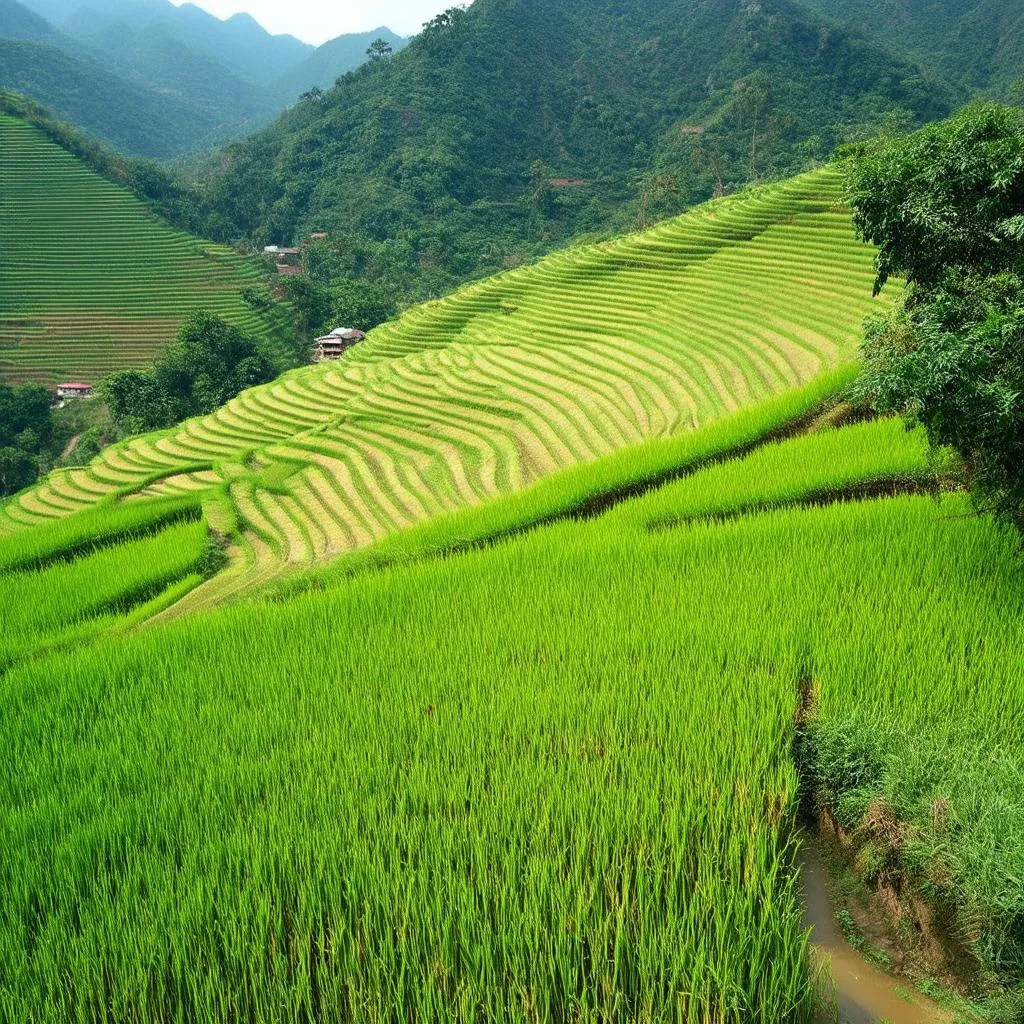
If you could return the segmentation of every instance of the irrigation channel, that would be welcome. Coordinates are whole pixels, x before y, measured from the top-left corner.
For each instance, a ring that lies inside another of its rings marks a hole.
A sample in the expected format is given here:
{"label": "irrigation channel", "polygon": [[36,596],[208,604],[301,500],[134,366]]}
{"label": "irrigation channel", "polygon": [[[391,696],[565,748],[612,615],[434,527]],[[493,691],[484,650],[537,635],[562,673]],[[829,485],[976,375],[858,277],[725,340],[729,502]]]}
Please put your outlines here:
{"label": "irrigation channel", "polygon": [[873,1024],[884,1021],[888,1024],[952,1024],[953,1018],[947,1011],[875,966],[848,943],[836,923],[828,872],[817,839],[805,835],[800,854],[800,870],[804,901],[804,926],[813,929],[811,939],[817,956],[821,958],[831,976],[841,1024]]}

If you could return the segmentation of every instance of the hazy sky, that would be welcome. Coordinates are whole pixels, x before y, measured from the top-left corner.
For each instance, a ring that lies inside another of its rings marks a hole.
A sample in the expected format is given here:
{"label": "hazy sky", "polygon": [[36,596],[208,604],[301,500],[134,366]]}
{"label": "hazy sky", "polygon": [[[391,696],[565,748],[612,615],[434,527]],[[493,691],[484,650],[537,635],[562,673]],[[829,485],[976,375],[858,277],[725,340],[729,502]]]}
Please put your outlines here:
{"label": "hazy sky", "polygon": [[[419,31],[423,23],[441,11],[456,4],[454,0],[328,0],[189,0],[222,19],[243,11],[250,14],[272,33],[290,33],[310,43],[318,44],[343,33],[365,31],[385,24],[400,35],[408,35]],[[180,5],[184,0],[172,0]]]}

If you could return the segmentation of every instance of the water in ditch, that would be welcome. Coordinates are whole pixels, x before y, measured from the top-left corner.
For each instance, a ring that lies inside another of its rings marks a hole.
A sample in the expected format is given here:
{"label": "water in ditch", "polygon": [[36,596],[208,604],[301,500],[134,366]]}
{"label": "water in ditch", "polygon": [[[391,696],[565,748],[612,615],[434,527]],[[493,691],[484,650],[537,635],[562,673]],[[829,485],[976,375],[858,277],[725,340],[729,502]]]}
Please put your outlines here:
{"label": "water in ditch", "polygon": [[953,1015],[911,988],[911,984],[891,977],[870,962],[848,943],[836,923],[826,866],[814,838],[805,837],[800,858],[801,880],[804,899],[804,926],[813,929],[811,940],[817,956],[830,976],[842,1024],[875,1024],[883,1021],[889,1024],[953,1024]]}

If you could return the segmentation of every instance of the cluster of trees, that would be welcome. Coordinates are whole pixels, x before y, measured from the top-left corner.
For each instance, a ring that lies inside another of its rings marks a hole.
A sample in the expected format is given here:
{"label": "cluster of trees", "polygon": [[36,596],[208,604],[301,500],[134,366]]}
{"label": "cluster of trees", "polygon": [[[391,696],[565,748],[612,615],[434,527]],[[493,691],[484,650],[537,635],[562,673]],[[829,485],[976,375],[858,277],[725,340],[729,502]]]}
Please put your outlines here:
{"label": "cluster of trees", "polygon": [[275,379],[280,370],[255,341],[247,337],[236,327],[207,312],[199,312],[190,317],[180,329],[176,343],[168,347],[151,370],[125,370],[110,375],[100,386],[114,425],[123,435],[168,427],[189,417],[213,412],[244,389]]}
{"label": "cluster of trees", "polygon": [[32,484],[39,476],[41,456],[53,441],[54,431],[51,408],[52,400],[47,390],[39,384],[26,384],[16,388],[0,382],[0,496],[10,495]]}
{"label": "cluster of trees", "polygon": [[912,135],[883,138],[860,148],[849,182],[856,222],[864,238],[878,246],[878,289],[891,277],[903,277],[909,286],[897,308],[869,324],[858,395],[879,410],[903,412],[926,427],[932,443],[956,450],[979,503],[1024,531],[1024,114],[1017,108],[981,104]]}

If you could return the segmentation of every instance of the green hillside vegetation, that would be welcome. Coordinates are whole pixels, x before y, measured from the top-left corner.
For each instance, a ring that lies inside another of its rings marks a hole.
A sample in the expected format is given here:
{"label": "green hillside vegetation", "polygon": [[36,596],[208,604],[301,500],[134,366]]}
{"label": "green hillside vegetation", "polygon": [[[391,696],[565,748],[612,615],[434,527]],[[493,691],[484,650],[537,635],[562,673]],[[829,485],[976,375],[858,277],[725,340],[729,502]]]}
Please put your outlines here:
{"label": "green hillside vegetation", "polygon": [[1024,10],[1019,5],[998,0],[828,0],[806,0],[808,5],[837,20],[854,24],[895,51],[905,55],[946,78],[959,80],[972,89],[979,89],[997,98],[1010,98],[1012,87],[1024,73]]}
{"label": "green hillside vegetation", "polygon": [[174,339],[187,315],[205,309],[234,324],[264,345],[268,355],[281,365],[294,365],[289,313],[279,304],[247,301],[246,295],[266,293],[262,267],[225,247],[203,242],[168,227],[122,188],[104,180],[28,122],[0,112],[0,372],[7,381],[34,380],[49,383],[78,378],[92,384],[114,369],[148,366],[160,350]]}
{"label": "green hillside vegetation", "polygon": [[365,277],[387,282],[417,300],[443,294],[460,282],[520,264],[586,233],[628,230],[680,212],[693,203],[748,183],[792,174],[828,157],[837,143],[869,133],[889,114],[913,123],[943,115],[956,103],[956,93],[854,31],[835,28],[791,0],[737,1],[645,0],[627,5],[579,0],[540,5],[522,0],[479,0],[469,9],[438,16],[402,53],[346,76],[337,88],[298,104],[272,126],[212,161],[203,184],[206,233],[221,239],[281,244],[326,229],[334,239],[320,265],[328,277]]}
{"label": "green hillside vegetation", "polygon": [[50,107],[60,116],[119,149],[145,157],[160,158],[193,148],[194,140],[214,133],[215,123],[176,97],[132,85],[94,61],[70,55],[50,44],[0,39],[0,89],[16,91]]}
{"label": "green hillside vegetation", "polygon": [[126,154],[151,158],[194,156],[264,126],[308,89],[334,80],[366,61],[366,48],[376,35],[385,35],[398,50],[404,42],[387,30],[342,36],[316,49],[291,37],[271,36],[250,19],[234,18],[222,21],[194,6],[132,1],[83,7],[0,0],[0,89],[18,90]]}
{"label": "green hillside vegetation", "polygon": [[[158,497],[202,491],[211,515],[237,538],[233,571],[211,582],[196,599],[216,600],[284,570],[313,564],[438,514],[516,490],[555,470],[587,462],[647,438],[671,438],[773,394],[787,392],[852,359],[864,317],[887,300],[871,300],[872,251],[855,240],[836,169],[824,169],[789,182],[727,198],[637,235],[560,253],[534,265],[476,284],[376,329],[341,361],[297,370],[267,387],[247,391],[212,415],[111,447],[88,467],[57,474],[5,507],[0,523],[14,530],[130,493]],[[797,414],[788,399],[779,419]]]}

